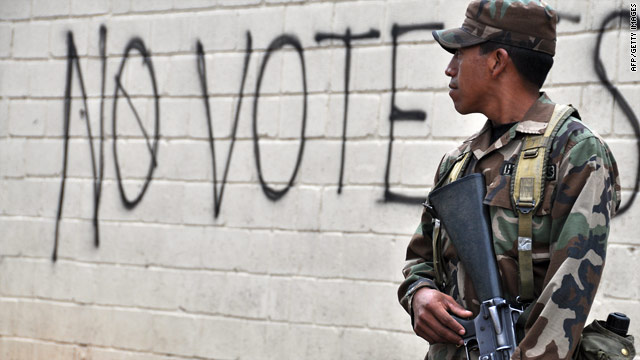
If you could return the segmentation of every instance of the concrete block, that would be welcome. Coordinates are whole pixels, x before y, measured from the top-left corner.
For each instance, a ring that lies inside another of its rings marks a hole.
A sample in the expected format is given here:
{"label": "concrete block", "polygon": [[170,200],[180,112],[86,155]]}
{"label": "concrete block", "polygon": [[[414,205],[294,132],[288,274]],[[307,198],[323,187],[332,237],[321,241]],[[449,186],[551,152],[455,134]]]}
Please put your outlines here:
{"label": "concrete block", "polygon": [[442,89],[448,86],[449,79],[444,73],[452,55],[445,51],[438,44],[398,45],[397,52],[396,79],[396,89]]}
{"label": "concrete block", "polygon": [[579,109],[583,121],[592,129],[602,135],[607,135],[611,134],[613,126],[613,110],[614,102],[608,91],[603,87],[598,85],[594,86],[585,87],[583,93],[582,108]]}
{"label": "concrete block", "polygon": [[391,62],[391,47],[387,46],[381,46],[357,50],[353,52],[352,63],[353,78],[351,87],[354,91],[375,90],[379,91],[389,89],[391,82],[391,73],[392,69]]}
{"label": "concrete block", "polygon": [[14,100],[9,103],[9,133],[14,136],[40,136],[44,135],[46,122],[49,115],[47,112],[48,108],[48,104],[46,102],[38,101],[32,101]]}
{"label": "concrete block", "polygon": [[434,138],[454,138],[463,140],[482,128],[486,120],[485,116],[481,114],[460,115],[455,109],[451,99],[447,93],[436,93],[434,96],[434,110],[430,118],[432,119],[432,133]]}
{"label": "concrete block", "polygon": [[96,0],[88,0],[90,1],[82,0],[71,0],[71,4],[70,9],[71,15],[100,15],[105,14],[109,12],[109,3],[104,1]]}
{"label": "concrete block", "polygon": [[51,254],[51,250],[53,246],[54,232],[55,225],[52,219],[24,219],[9,217],[2,217],[0,220],[1,227],[0,234],[0,240],[3,250],[3,254],[10,256],[44,257],[48,258]]}
{"label": "concrete block", "polygon": [[637,155],[638,151],[638,147],[637,142],[633,140],[609,139],[607,142],[611,149],[617,162],[618,167],[620,170],[620,182],[623,189],[630,189],[634,188],[636,180],[636,176],[638,165],[638,159]]}
{"label": "concrete block", "polygon": [[28,19],[31,15],[31,10],[32,6],[31,2],[28,2],[20,0],[7,0],[4,4],[0,9],[0,18],[9,20]]}
{"label": "concrete block", "polygon": [[24,171],[27,176],[59,176],[62,172],[62,161],[63,147],[59,141],[52,140],[28,139],[24,142],[24,155],[23,159],[24,163]]}
{"label": "concrete block", "polygon": [[194,9],[211,8],[216,5],[216,1],[202,0],[174,0],[173,9]]}
{"label": "concrete block", "polygon": [[611,244],[607,250],[607,262],[602,281],[602,288],[599,290],[602,291],[604,296],[630,300],[637,299],[639,295],[640,284],[636,276],[633,275],[633,271],[626,271],[620,272],[614,270],[627,267],[631,264],[636,264],[638,260],[640,252],[638,246],[623,245]]}
{"label": "concrete block", "polygon": [[[619,33],[618,47],[619,61],[617,68],[617,76],[614,77],[621,83],[637,83],[640,79],[640,69],[638,69],[638,64],[640,61],[638,58],[637,42],[638,38],[637,31],[635,33],[636,48],[635,51],[635,62],[632,64],[632,47],[631,49],[632,34],[630,30],[630,24],[629,19],[625,21],[622,21],[621,28],[622,29]],[[621,8],[625,9],[630,9],[630,4]],[[632,65],[635,65],[635,71],[632,70]],[[613,77],[613,74],[609,75]]]}
{"label": "concrete block", "polygon": [[[549,88],[543,87],[541,91],[544,91],[553,102],[560,104],[570,104],[579,110],[580,114],[583,115],[583,107],[585,96],[585,91],[586,87],[580,86],[560,86],[558,87],[553,87]],[[597,86],[592,86],[592,92],[597,92]],[[589,93],[589,96],[593,96],[593,93]],[[595,125],[593,122],[591,125]]]}
{"label": "concrete block", "polygon": [[5,177],[23,177],[25,174],[25,139],[4,139],[0,141],[0,154],[3,154],[0,158],[0,172]]}
{"label": "concrete block", "polygon": [[[305,152],[299,174],[300,183],[317,185],[324,184],[338,184],[339,178],[341,158],[341,141],[307,140],[305,144]],[[349,149],[347,149],[345,154],[349,154]]]}
{"label": "concrete block", "polygon": [[51,1],[41,0],[34,0],[33,5],[32,12],[32,16],[35,18],[58,17],[65,16],[70,14],[70,0],[55,0]]}
{"label": "concrete block", "polygon": [[[348,140],[346,144],[345,155],[345,167],[344,176],[345,184],[351,185],[358,184],[375,184],[380,186],[384,183],[388,149],[388,142],[384,141],[373,141],[369,140],[363,141],[352,141]],[[396,179],[400,172],[394,171],[392,174],[392,179]],[[334,162],[334,166],[339,169],[339,157]],[[395,156],[399,153],[394,151],[394,160],[400,158]],[[348,191],[346,188],[342,191]]]}
{"label": "concrete block", "polygon": [[3,82],[0,86],[0,94],[4,97],[25,97],[30,93],[29,88],[30,64],[25,62],[4,60],[5,61],[0,62],[0,78]]}
{"label": "concrete block", "polygon": [[[593,54],[596,49],[597,34],[588,34],[583,34],[559,36],[557,42],[556,52],[554,65],[551,71],[550,76],[553,84],[575,84],[599,81],[593,66]],[[600,52],[604,66],[611,80],[616,73],[615,69],[618,62],[617,45],[617,32],[606,32],[603,37]]]}
{"label": "concrete block", "polygon": [[[425,120],[396,120],[394,124],[394,139],[410,138],[415,139],[426,139],[432,130],[434,120],[433,113],[434,94],[430,92],[397,92],[395,100],[395,106],[402,111],[421,111],[425,113]],[[390,133],[391,99],[391,94],[386,94],[381,97],[380,106],[380,119],[379,136],[388,138]]]}
{"label": "concrete block", "polygon": [[[5,137],[9,134],[9,102],[3,99],[1,100],[0,101],[0,138]],[[1,68],[0,70],[0,75],[1,73]]]}
{"label": "concrete block", "polygon": [[[439,2],[427,2],[416,0],[410,0],[408,1],[394,2],[388,3],[385,13],[385,23],[383,27],[385,36],[384,40],[389,41],[392,39],[390,31],[395,23],[402,26],[417,24],[434,23],[441,22],[440,9],[441,7]],[[416,42],[434,41],[430,31],[422,30],[408,33],[400,37],[398,41],[405,42],[409,41]]]}
{"label": "concrete block", "polygon": [[235,7],[244,6],[256,5],[260,3],[262,1],[260,0],[217,0],[217,4],[221,6]]}
{"label": "concrete block", "polygon": [[13,27],[8,24],[0,24],[0,58],[6,58],[10,56],[12,51],[13,33]]}
{"label": "concrete block", "polygon": [[66,78],[66,61],[57,61],[53,61],[39,62],[30,62],[28,67],[29,75],[29,94],[33,97],[56,97],[63,96],[64,94]]}
{"label": "concrete block", "polygon": [[562,34],[582,32],[589,30],[590,28],[589,16],[590,10],[588,6],[578,0],[572,0],[562,1],[552,0],[547,2],[559,13],[560,18],[557,27],[558,34]]}
{"label": "concrete block", "polygon": [[[622,244],[640,245],[640,241],[634,236],[635,220],[640,209],[640,207],[635,204],[639,201],[637,195],[633,205],[625,212],[613,218],[611,228],[609,239],[609,243]],[[628,204],[632,197],[632,191],[622,191],[622,206]],[[631,168],[628,176],[631,177],[635,168]]]}
{"label": "concrete block", "polygon": [[189,17],[193,27],[193,37],[189,40],[194,43],[198,40],[202,43],[205,53],[228,50],[233,50],[244,51],[247,45],[246,40],[246,35],[247,29],[239,26],[238,10],[231,10],[217,9],[216,11],[210,12],[202,12]]}
{"label": "concrete block", "polygon": [[[207,78],[206,78],[209,94],[214,95],[230,95],[237,96],[241,89],[245,57],[245,53],[221,53],[217,54],[209,54],[205,56]],[[254,71],[246,77],[244,92],[245,95],[252,95],[255,91],[255,81],[253,87],[248,87],[249,79],[256,76]],[[254,54],[251,61],[256,62],[257,57]],[[199,79],[197,83],[201,95],[200,84]],[[248,70],[254,69],[255,66],[248,68]]]}
{"label": "concrete block", "polygon": [[[105,25],[108,30],[106,48],[109,55],[115,55],[122,56],[124,53],[129,42],[135,38],[139,38],[143,40],[146,45],[147,49],[150,38],[151,24],[151,20],[149,17],[139,16],[128,16],[126,17],[117,17],[108,19]],[[132,54],[138,54],[138,52],[132,49]]]}
{"label": "concrete block", "polygon": [[308,3],[303,6],[284,6],[284,32],[287,33],[295,34],[305,48],[314,46],[316,45],[315,36],[317,32],[331,32],[331,26],[334,13],[334,8],[335,4],[331,3]]}
{"label": "concrete block", "polygon": [[[208,101],[213,135],[215,139],[230,139],[232,135],[232,131],[234,124],[238,98],[228,97],[208,97]],[[208,121],[206,113],[204,98],[191,100],[185,105],[183,111],[190,111],[189,120],[186,125],[187,136],[193,138],[209,140],[209,134]],[[167,126],[183,127],[183,124],[174,124]],[[166,119],[178,120],[171,117],[171,116]]]}
{"label": "concrete block", "polygon": [[[613,112],[613,132],[617,135],[635,135],[635,131],[633,130],[632,121],[622,110],[620,106],[622,104],[614,101]],[[627,85],[623,86],[619,86],[618,89],[624,98],[626,103],[631,109],[637,120],[640,116],[640,106],[636,100],[640,97],[640,89],[634,85]]]}
{"label": "concrete block", "polygon": [[[201,109],[199,107],[204,107],[201,102],[195,100],[178,98],[171,98],[169,99],[163,99],[161,114],[161,133],[164,139],[183,139],[189,136],[189,126],[192,121],[191,118],[191,113]],[[202,121],[205,126],[206,121],[203,115],[203,119],[197,119]]]}
{"label": "concrete block", "polygon": [[187,14],[188,15],[156,16],[151,23],[151,37],[150,46],[153,50],[154,54],[163,54],[190,51],[188,52],[195,53],[195,43],[193,40],[194,36],[191,16]]}
{"label": "concrete block", "polygon": [[[307,123],[305,132],[307,139],[314,138],[324,138],[327,132],[326,129],[328,125],[339,118],[329,118],[329,96],[323,95],[310,94],[307,99]],[[280,131],[288,129],[288,127],[281,124]],[[282,109],[280,114],[286,114],[288,113],[287,109]],[[284,102],[281,106],[285,106]]]}
{"label": "concrete block", "polygon": [[25,339],[11,338],[4,338],[0,340],[0,356],[9,359],[27,359],[41,360],[50,359],[59,360],[76,358],[80,352],[75,346],[57,344]]}
{"label": "concrete block", "polygon": [[[381,97],[376,95],[360,94],[350,94],[347,123],[347,130],[346,135],[348,139],[363,139],[371,136],[375,136],[378,131],[381,122],[385,120],[386,114],[380,111]],[[327,136],[340,139],[342,138],[344,125],[344,94],[340,94],[330,96],[329,101],[329,114],[330,118],[327,127]]]}
{"label": "concrete block", "polygon": [[[379,30],[382,34],[386,31],[390,31],[390,29],[384,29],[385,11],[385,3],[381,1],[368,1],[364,2],[343,2],[335,4],[333,20],[333,31],[337,33],[344,33],[348,27],[354,33],[365,33],[372,29]],[[358,41],[359,44],[379,44],[382,39],[371,39],[369,40]]]}
{"label": "concrete block", "polygon": [[[72,20],[58,20],[51,22],[47,31],[48,37],[44,35],[45,39],[36,40],[41,42],[48,41],[48,51],[52,57],[62,57],[67,58],[69,50],[68,37],[68,33],[71,32],[73,37],[73,42],[76,48],[78,56],[86,56],[88,53],[90,32],[99,31],[86,20],[80,19],[74,19]],[[87,77],[95,76],[99,78],[98,74],[83,73],[84,81],[88,81]],[[35,51],[43,53],[45,50],[41,49]],[[32,34],[26,35],[32,37]]]}
{"label": "concrete block", "polygon": [[158,1],[146,0],[141,1],[137,0],[136,1],[132,1],[131,6],[131,12],[151,12],[167,10],[171,9],[173,5],[173,0],[162,0]]}
{"label": "concrete block", "polygon": [[[379,356],[388,359],[401,359],[405,357],[422,357],[427,351],[427,346],[424,341],[412,332],[406,333],[390,333],[382,331],[374,331],[366,329],[345,330],[342,342],[342,349],[341,356],[346,359],[351,358],[365,358],[375,356]],[[371,341],[372,346],[362,346],[364,340]]]}
{"label": "concrete block", "polygon": [[433,143],[408,141],[406,142],[399,142],[397,145],[398,149],[402,149],[402,160],[401,183],[407,185],[414,185],[421,186],[424,190],[427,185],[433,185],[433,181],[434,177],[437,172],[438,166],[444,154],[454,148],[457,144],[446,142],[439,142]]}
{"label": "concrete block", "polygon": [[[250,31],[253,39],[253,48],[256,50],[265,50],[269,47],[270,43],[284,32],[284,8],[280,7],[251,7],[249,8],[242,8],[238,9],[238,29],[243,32]],[[231,0],[220,0],[219,4],[223,6],[230,6]],[[249,1],[250,5],[261,0],[242,0],[243,3]],[[233,0],[233,6],[238,6],[242,5],[240,1]],[[239,38],[241,44],[244,44],[244,38]]]}
{"label": "concrete block", "polygon": [[131,11],[131,4],[132,0],[113,0],[110,5],[111,11],[114,14],[122,14],[127,13]]}

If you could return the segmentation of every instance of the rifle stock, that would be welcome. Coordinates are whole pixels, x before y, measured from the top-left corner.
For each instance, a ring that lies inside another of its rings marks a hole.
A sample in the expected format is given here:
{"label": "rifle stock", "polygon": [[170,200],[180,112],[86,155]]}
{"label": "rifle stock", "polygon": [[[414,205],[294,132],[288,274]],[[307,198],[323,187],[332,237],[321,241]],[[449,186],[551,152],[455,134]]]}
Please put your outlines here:
{"label": "rifle stock", "polygon": [[468,360],[472,350],[479,350],[479,360],[508,360],[517,346],[515,331],[515,324],[522,311],[511,307],[503,298],[498,268],[493,246],[491,225],[487,207],[483,203],[486,191],[483,174],[472,174],[433,191],[429,194],[428,205],[440,220],[456,249],[459,258],[471,279],[478,298],[481,302],[480,313],[473,319],[462,319],[452,316],[466,329],[463,338]]}

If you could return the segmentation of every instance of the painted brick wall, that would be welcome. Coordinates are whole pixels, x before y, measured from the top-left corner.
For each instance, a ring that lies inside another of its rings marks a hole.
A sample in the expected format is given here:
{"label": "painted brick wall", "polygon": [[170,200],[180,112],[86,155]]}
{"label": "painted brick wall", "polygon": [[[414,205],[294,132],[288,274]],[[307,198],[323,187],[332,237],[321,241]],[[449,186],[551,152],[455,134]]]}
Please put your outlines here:
{"label": "painted brick wall", "polygon": [[[449,100],[444,69],[450,57],[432,40],[429,28],[459,26],[467,3],[461,0],[102,0],[0,0],[0,359],[421,359],[428,345],[413,335],[408,318],[395,299],[406,246],[422,207],[385,198],[385,193],[424,198],[441,155],[483,124],[482,116],[458,116]],[[556,102],[571,102],[580,109],[586,123],[606,137],[619,162],[625,203],[630,200],[638,183],[637,117],[640,113],[640,72],[631,72],[631,33],[624,15],[604,24],[608,14],[631,7],[632,0],[550,1],[562,13],[556,62],[545,88]],[[640,241],[637,235],[640,203],[634,202],[627,212],[613,221],[605,276],[593,312],[599,318],[616,309],[632,316],[632,333],[640,336]],[[344,34],[352,33],[346,138],[343,144],[346,50],[344,40],[316,38],[318,34]],[[401,110],[420,110],[426,121],[395,121],[391,156],[389,152],[392,100]],[[606,75],[630,106],[630,111],[623,111],[594,69],[595,54],[600,54]],[[394,49],[392,28],[420,24],[422,29],[403,33]],[[99,201],[98,228],[94,227],[96,197]],[[132,201],[140,195],[140,201],[127,208],[122,196]],[[72,43],[79,61],[69,62]],[[215,150],[215,173],[208,117]],[[143,63],[142,48],[150,53]],[[255,161],[259,149],[260,171]]]}

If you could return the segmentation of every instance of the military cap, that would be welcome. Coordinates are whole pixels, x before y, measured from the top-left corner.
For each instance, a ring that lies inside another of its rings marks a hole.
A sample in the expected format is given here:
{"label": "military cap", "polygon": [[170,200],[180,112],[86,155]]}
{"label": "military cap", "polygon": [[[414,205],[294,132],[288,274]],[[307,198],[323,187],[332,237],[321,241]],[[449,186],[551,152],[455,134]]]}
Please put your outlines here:
{"label": "military cap", "polygon": [[491,41],[537,51],[551,55],[555,54],[557,14],[554,9],[543,0],[472,0],[466,9],[466,18],[460,28],[447,29],[433,31],[433,35],[437,42],[447,51],[454,53],[456,49],[476,45],[487,41]]}

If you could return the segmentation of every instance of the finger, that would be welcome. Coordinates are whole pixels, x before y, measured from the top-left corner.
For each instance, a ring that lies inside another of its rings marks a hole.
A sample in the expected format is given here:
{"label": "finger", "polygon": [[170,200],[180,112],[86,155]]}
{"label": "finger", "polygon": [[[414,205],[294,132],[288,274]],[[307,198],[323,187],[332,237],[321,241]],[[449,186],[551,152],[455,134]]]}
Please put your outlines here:
{"label": "finger", "polygon": [[436,330],[429,324],[425,324],[422,322],[416,325],[415,331],[417,335],[421,337],[427,341],[431,344],[438,343],[445,343],[446,339],[440,336],[437,330]]}
{"label": "finger", "polygon": [[449,325],[442,320],[445,319],[449,319],[456,325],[463,329],[445,310],[443,312],[424,317],[420,319],[418,324],[424,333],[429,335],[437,342],[452,343],[457,344],[462,341],[461,337],[456,333],[457,329],[452,328],[453,324]]}
{"label": "finger", "polygon": [[441,308],[436,314],[438,320],[442,325],[444,329],[440,335],[444,337],[449,341],[447,342],[458,343],[462,340],[461,336],[465,333],[464,327],[460,324],[445,310]]}
{"label": "finger", "polygon": [[448,308],[449,311],[455,315],[462,318],[468,318],[472,316],[474,314],[470,311],[465,309],[456,302],[451,299],[452,300],[447,302]]}

